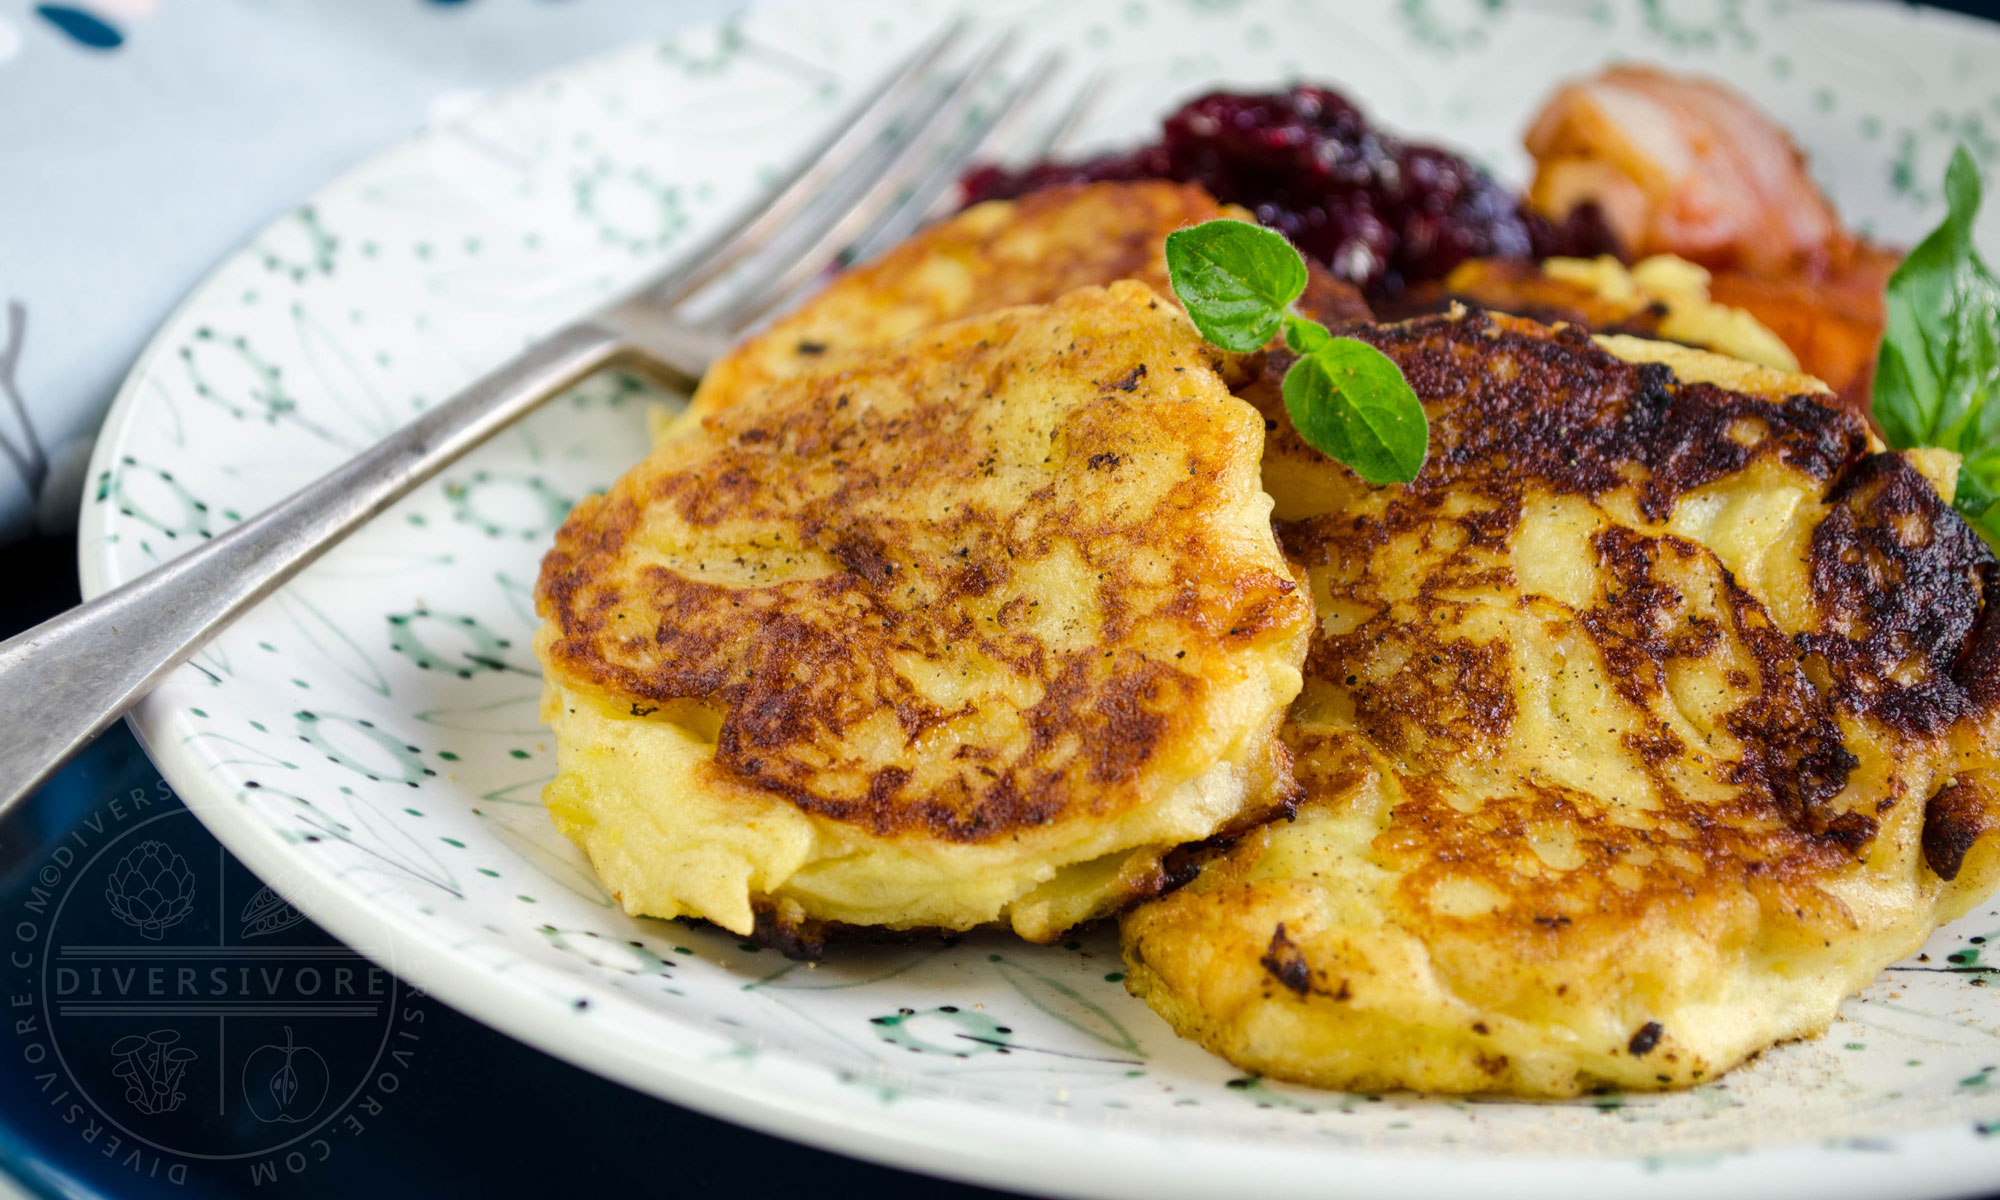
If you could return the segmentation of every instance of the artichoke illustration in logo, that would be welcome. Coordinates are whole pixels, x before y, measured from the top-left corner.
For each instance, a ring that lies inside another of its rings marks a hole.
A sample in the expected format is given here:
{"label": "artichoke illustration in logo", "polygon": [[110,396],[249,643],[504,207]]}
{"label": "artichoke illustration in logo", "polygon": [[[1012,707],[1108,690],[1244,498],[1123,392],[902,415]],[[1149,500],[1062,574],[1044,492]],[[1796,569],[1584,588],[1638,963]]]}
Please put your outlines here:
{"label": "artichoke illustration in logo", "polygon": [[194,877],[185,860],[169,846],[158,840],[144,841],[118,862],[107,881],[106,898],[113,913],[149,940],[160,940],[166,931],[189,916],[193,907]]}
{"label": "artichoke illustration in logo", "polygon": [[180,1035],[170,1028],[143,1035],[126,1036],[112,1045],[112,1054],[118,1061],[113,1074],[126,1082],[125,1100],[140,1113],[151,1115],[176,1110],[186,1097],[179,1087],[189,1065],[197,1056],[193,1050],[176,1045]]}
{"label": "artichoke illustration in logo", "polygon": [[304,921],[304,914],[265,885],[259,889],[246,904],[240,914],[241,934],[244,938],[260,937],[279,932]]}

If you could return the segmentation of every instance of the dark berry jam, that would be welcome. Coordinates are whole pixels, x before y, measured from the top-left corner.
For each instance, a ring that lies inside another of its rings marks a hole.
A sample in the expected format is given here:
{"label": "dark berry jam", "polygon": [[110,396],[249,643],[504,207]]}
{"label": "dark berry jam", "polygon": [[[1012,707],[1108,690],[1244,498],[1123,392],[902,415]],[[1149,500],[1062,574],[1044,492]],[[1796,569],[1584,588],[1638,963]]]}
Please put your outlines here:
{"label": "dark berry jam", "polygon": [[1394,300],[1414,285],[1441,279],[1463,260],[1478,257],[1522,259],[1617,252],[1609,231],[1593,208],[1580,209],[1559,225],[1527,210],[1519,198],[1469,161],[1436,147],[1410,143],[1371,127],[1358,109],[1337,93],[1305,86],[1270,94],[1213,93],[1194,100],[1167,118],[1159,143],[1076,163],[1041,163],[1014,172],[982,166],[962,181],[968,202],[1011,197],[1058,183],[1159,178],[1201,184],[1220,201],[1242,205],[1373,300]]}

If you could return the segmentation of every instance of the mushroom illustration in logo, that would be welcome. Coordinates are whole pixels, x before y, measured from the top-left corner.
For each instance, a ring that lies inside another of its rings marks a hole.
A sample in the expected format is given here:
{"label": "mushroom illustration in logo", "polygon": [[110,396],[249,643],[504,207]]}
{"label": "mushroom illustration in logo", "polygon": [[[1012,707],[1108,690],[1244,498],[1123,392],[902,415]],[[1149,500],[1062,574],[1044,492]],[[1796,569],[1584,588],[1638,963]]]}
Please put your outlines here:
{"label": "mushroom illustration in logo", "polygon": [[112,1073],[126,1083],[125,1099],[138,1112],[149,1115],[173,1111],[186,1099],[179,1087],[191,1062],[197,1057],[195,1051],[177,1045],[179,1034],[170,1028],[143,1035],[132,1035],[119,1039],[110,1050],[117,1061]]}
{"label": "mushroom illustration in logo", "polygon": [[310,1119],[325,1101],[331,1083],[326,1061],[311,1048],[294,1044],[292,1028],[286,1025],[283,1045],[263,1045],[246,1059],[242,1079],[245,1099],[253,1115],[265,1123],[298,1123]]}
{"label": "mushroom illustration in logo", "polygon": [[184,858],[160,840],[147,840],[128,853],[110,873],[105,895],[113,913],[149,940],[160,941],[166,930],[186,919],[193,910],[194,877]]}

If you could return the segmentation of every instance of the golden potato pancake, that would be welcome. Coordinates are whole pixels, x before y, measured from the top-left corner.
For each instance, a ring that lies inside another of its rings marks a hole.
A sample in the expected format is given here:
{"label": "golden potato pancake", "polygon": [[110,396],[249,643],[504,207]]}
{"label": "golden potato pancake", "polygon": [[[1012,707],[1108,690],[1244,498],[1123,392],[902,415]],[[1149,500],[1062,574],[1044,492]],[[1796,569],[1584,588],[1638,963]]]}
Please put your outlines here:
{"label": "golden potato pancake", "polygon": [[1886,453],[1858,416],[1822,403],[1819,383],[1689,349],[1475,313],[1353,332],[1398,361],[1430,413],[1432,457],[1413,485],[1373,488],[1303,444],[1282,420],[1267,371],[1256,395],[1274,420],[1264,472],[1286,553],[1306,567],[1319,617],[1302,692],[1283,729],[1304,797],[1295,820],[1272,822],[1206,863],[1191,884],[1123,918],[1128,984],[1179,1030],[1249,1071],[1331,1088],[1563,1096],[1601,1088],[1660,1089],[1705,1081],[1775,1042],[1824,1030],[1841,1000],[1993,890],[2000,860],[2000,575],[1988,550],[1948,505],[1952,455]]}
{"label": "golden potato pancake", "polygon": [[[880,346],[945,322],[1017,305],[1048,303],[1077,288],[1136,278],[1163,296],[1171,296],[1164,259],[1164,238],[1175,229],[1226,216],[1251,220],[1243,209],[1220,207],[1200,186],[1163,181],[1139,181],[1057,186],[1015,200],[980,203],[915,235],[873,261],[843,273],[799,309],[743,343],[709,369],[692,400],[696,412],[717,412],[776,381],[821,368],[826,355]],[[1363,320],[1369,315],[1358,294],[1322,269],[1313,270],[1308,310]]]}
{"label": "golden potato pancake", "polygon": [[1164,853],[1261,816],[1290,797],[1288,765],[1274,732],[1299,683],[1312,606],[1276,546],[1257,472],[1264,432],[1257,413],[1230,395],[1209,348],[1176,307],[1128,281],[942,326],[879,351],[830,361],[705,418],[691,418],[607,493],[578,505],[545,559],[537,590],[546,715],[557,735],[559,775],[544,792],[548,809],[630,913],[702,918],[807,953],[827,925],[959,929],[1000,921],[1039,941],[1165,885]]}
{"label": "golden potato pancake", "polygon": [[1800,360],[1780,337],[1745,310],[1717,303],[1709,296],[1713,278],[1705,268],[1670,255],[1655,256],[1629,266],[1606,254],[1593,259],[1551,258],[1543,260],[1471,259],[1459,264],[1420,308],[1406,313],[1445,312],[1453,301],[1545,322],[1581,324],[1598,333],[1624,333],[1682,344],[1789,372],[1800,371]]}

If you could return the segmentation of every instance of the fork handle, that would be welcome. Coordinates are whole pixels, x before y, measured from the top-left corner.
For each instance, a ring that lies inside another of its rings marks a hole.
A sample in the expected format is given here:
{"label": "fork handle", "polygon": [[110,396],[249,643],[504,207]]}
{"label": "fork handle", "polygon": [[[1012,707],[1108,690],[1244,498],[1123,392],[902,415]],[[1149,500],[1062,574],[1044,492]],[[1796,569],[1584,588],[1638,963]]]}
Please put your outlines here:
{"label": "fork handle", "polygon": [[100,596],[0,644],[0,817],[5,815],[67,760],[237,616],[264,598],[340,540],[439,471],[561,390],[604,367],[634,358],[634,349],[612,329],[584,320],[545,338],[389,437],[254,518]]}

